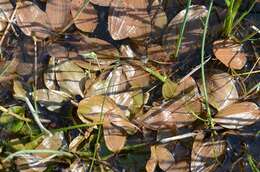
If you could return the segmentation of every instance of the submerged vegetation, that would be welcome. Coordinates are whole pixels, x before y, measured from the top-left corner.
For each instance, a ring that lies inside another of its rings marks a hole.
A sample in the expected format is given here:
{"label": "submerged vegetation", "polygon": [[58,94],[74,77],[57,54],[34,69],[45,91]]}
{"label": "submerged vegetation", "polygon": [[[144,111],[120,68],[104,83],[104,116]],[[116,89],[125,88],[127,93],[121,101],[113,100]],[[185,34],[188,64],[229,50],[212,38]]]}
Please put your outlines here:
{"label": "submerged vegetation", "polygon": [[94,171],[137,172],[141,171],[154,172],[183,172],[248,171],[259,172],[260,164],[259,144],[260,94],[260,59],[259,54],[260,2],[256,0],[211,0],[207,1],[193,0],[65,0],[1,0],[0,5],[1,56],[0,62],[0,171],[38,172],[59,171],[77,172]]}

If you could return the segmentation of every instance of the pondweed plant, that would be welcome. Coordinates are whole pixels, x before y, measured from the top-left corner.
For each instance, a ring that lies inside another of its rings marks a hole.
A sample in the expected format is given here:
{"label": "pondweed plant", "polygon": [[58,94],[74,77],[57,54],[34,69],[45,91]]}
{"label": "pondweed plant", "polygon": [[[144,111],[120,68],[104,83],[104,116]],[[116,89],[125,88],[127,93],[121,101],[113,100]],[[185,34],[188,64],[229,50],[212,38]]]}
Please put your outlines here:
{"label": "pondweed plant", "polygon": [[223,34],[223,36],[228,38],[232,37],[233,31],[234,29],[245,17],[253,8],[256,2],[256,0],[250,0],[250,8],[247,9],[249,10],[244,11],[238,19],[235,18],[237,18],[239,9],[243,1],[241,0],[225,0],[225,2],[227,6],[228,9],[224,23]]}

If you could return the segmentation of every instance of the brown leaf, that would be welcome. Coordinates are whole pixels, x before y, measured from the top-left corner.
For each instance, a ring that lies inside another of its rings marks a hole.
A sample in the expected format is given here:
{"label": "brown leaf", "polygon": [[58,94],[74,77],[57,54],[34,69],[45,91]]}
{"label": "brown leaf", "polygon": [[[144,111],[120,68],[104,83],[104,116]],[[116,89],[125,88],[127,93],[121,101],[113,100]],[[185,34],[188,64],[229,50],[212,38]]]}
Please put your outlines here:
{"label": "brown leaf", "polygon": [[84,99],[80,101],[77,112],[79,117],[83,122],[88,123],[90,122],[88,121],[99,122],[100,120],[100,114],[104,114],[109,112],[120,116],[124,117],[124,113],[115,103],[111,98],[104,96],[98,95],[96,96],[92,96]]}
{"label": "brown leaf", "polygon": [[1,10],[0,14],[0,18],[2,21],[0,23],[0,30],[1,32],[5,29],[6,25],[7,27],[8,19],[10,20],[10,18],[13,12],[13,7],[9,0],[1,0],[0,8]]}
{"label": "brown leaf", "polygon": [[61,91],[57,91],[45,89],[39,89],[33,92],[33,96],[34,100],[38,102],[42,105],[46,107],[48,110],[53,111],[59,112],[59,111],[65,104],[66,103],[70,100],[70,97],[68,97],[67,93],[65,93]]}
{"label": "brown leaf", "polygon": [[56,78],[59,86],[62,90],[67,91],[73,95],[80,95],[80,96],[84,97],[83,92],[81,86],[81,82],[86,76],[84,70],[79,67],[71,61],[69,60],[59,60],[56,67]]}
{"label": "brown leaf", "polygon": [[175,162],[175,160],[172,154],[169,150],[162,146],[157,146],[156,149],[156,155],[159,166],[162,170],[167,171]]}
{"label": "brown leaf", "polygon": [[220,138],[211,138],[207,141],[203,140],[205,134],[199,133],[195,138],[192,149],[191,164],[191,172],[195,172],[199,171],[204,172],[213,172],[219,164],[219,161],[222,161],[226,151],[226,141]]}
{"label": "brown leaf", "polygon": [[[192,85],[192,83],[196,83],[192,79],[190,85],[189,89],[185,90],[185,94],[180,94],[176,98],[166,103],[165,103],[158,107],[154,107],[149,110],[141,119],[146,127],[157,130],[157,129],[164,128],[175,128],[175,126],[180,127],[186,126],[190,124],[196,120],[197,118],[194,114],[198,115],[200,114],[202,110],[202,106],[200,101],[199,99],[200,97],[197,86]],[[183,86],[180,84],[178,89],[180,93],[182,92]]]}
{"label": "brown leaf", "polygon": [[213,51],[217,59],[221,61],[224,65],[232,69],[242,69],[246,63],[247,61],[246,55],[243,51],[242,49],[242,45],[234,42],[231,40],[218,40],[213,43]]}
{"label": "brown leaf", "polygon": [[255,103],[251,102],[243,102],[241,103],[236,103],[228,106],[223,109],[217,113],[215,117],[214,116],[214,121],[223,127],[230,129],[239,129],[246,126],[254,124],[254,123],[260,119],[260,110],[258,106]]}
{"label": "brown leaf", "polygon": [[51,90],[55,90],[59,88],[58,87],[56,81],[56,61],[55,57],[51,57],[49,60],[49,62],[47,70],[44,71],[44,82],[46,87]]}
{"label": "brown leaf", "polygon": [[67,49],[63,46],[57,43],[51,43],[51,44],[47,46],[47,50],[49,55],[56,58],[64,58],[68,57],[69,54],[67,53],[69,53]]}
{"label": "brown leaf", "polygon": [[155,39],[156,39],[155,37],[161,38],[160,37],[162,34],[163,30],[165,27],[167,23],[167,17],[159,0],[153,0],[151,1],[153,2],[149,1],[151,6],[150,14],[152,26],[152,38]]}
{"label": "brown leaf", "polygon": [[[238,100],[238,93],[235,85],[235,81],[232,76],[227,73],[215,70],[214,71],[208,72],[207,71],[206,81],[207,93],[209,98],[208,102],[215,108],[219,111],[228,106],[232,104]],[[200,80],[199,85],[200,89],[202,93],[203,94],[204,94],[201,81]]]}
{"label": "brown leaf", "polygon": [[[71,12],[73,17],[74,23],[78,29],[79,29],[85,32],[93,32],[95,29],[98,23],[98,15],[93,5],[90,3],[84,6],[84,0],[72,0],[71,5]],[[81,8],[83,8],[83,11],[80,13]],[[80,14],[78,15],[77,15],[78,13]]]}
{"label": "brown leaf", "polygon": [[113,0],[110,6],[108,21],[108,29],[111,35],[114,40],[119,40],[127,38],[143,39],[147,37],[147,36],[151,31],[150,18],[147,11],[147,7],[148,5],[147,0],[129,0],[123,1]]}
{"label": "brown leaf", "polygon": [[[193,53],[200,47],[201,37],[203,30],[203,26],[201,22],[201,19],[206,16],[208,11],[207,10],[205,6],[193,5],[194,6],[190,6],[189,13],[188,11],[187,21],[184,34],[182,39],[182,43],[179,51],[179,55],[188,55]],[[186,10],[184,9],[175,16],[170,22],[167,27],[164,35],[163,36],[163,40],[162,44],[168,54],[172,54],[175,53],[177,46],[177,41],[179,37],[180,29],[182,23],[184,18],[185,12]]]}
{"label": "brown leaf", "polygon": [[156,146],[152,146],[150,147],[151,151],[150,159],[147,161],[146,166],[146,171],[149,172],[154,172],[156,168],[158,162],[156,154]]}
{"label": "brown leaf", "polygon": [[21,30],[28,36],[35,36],[39,38],[44,39],[50,36],[51,32],[50,26],[47,21],[47,16],[45,12],[43,11],[36,5],[32,2],[28,1],[24,1],[22,2],[17,2],[17,4],[16,4],[18,7],[16,15],[17,21],[17,23]]}
{"label": "brown leaf", "polygon": [[[108,42],[104,40],[87,36],[82,34],[81,41],[81,46],[79,49],[79,54],[85,57],[86,57],[86,60],[94,64],[105,65],[107,66],[112,63],[115,62],[116,58],[118,58],[120,54],[116,47],[115,47]],[[93,58],[87,58],[88,57],[84,55],[87,54],[93,53],[94,51],[95,55],[96,53],[97,59]]]}
{"label": "brown leaf", "polygon": [[[117,127],[112,125],[108,120],[104,120],[103,126],[103,130],[105,142],[108,149],[113,152],[119,152],[123,148],[126,141],[126,133],[121,129]],[[105,116],[110,114],[108,113],[109,114],[105,114]],[[107,119],[106,116],[105,119]]]}
{"label": "brown leaf", "polygon": [[189,162],[186,161],[188,160],[180,160],[182,161],[178,161],[173,164],[166,172],[188,172],[190,171]]}
{"label": "brown leaf", "polygon": [[51,24],[52,29],[58,31],[62,30],[65,26],[67,26],[72,19],[72,17],[70,13],[71,1],[69,0],[48,0],[47,3],[46,7],[46,11],[49,23]]}
{"label": "brown leaf", "polygon": [[112,1],[113,0],[90,0],[91,3],[101,6],[110,6],[110,5]]}

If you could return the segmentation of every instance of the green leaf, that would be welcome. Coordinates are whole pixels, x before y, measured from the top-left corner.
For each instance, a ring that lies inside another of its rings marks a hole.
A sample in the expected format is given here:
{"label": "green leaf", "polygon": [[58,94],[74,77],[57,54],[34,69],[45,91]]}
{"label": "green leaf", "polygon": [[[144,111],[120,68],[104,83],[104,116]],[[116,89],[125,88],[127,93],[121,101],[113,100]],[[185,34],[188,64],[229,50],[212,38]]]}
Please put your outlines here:
{"label": "green leaf", "polygon": [[[7,113],[3,113],[0,118],[0,125],[8,131],[14,133],[16,133],[20,131],[24,125],[24,121],[22,121],[12,116]],[[8,109],[10,110],[14,113],[18,114],[19,116],[24,117],[25,111],[23,107],[19,106],[15,106]]]}
{"label": "green leaf", "polygon": [[174,82],[168,79],[163,85],[162,90],[162,94],[165,99],[169,99],[174,97],[176,95],[175,92],[177,87],[177,83]]}

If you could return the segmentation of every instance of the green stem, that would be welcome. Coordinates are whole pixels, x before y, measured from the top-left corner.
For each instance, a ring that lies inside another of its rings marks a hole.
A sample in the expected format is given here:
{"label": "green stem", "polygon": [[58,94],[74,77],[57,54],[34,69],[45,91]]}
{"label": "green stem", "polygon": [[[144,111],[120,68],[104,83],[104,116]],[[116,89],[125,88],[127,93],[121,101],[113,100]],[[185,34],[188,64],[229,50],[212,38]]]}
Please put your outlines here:
{"label": "green stem", "polygon": [[181,29],[179,37],[177,41],[177,45],[175,55],[174,57],[177,58],[178,56],[179,50],[181,45],[184,32],[187,21],[189,9],[191,4],[191,0],[188,0],[186,8],[185,14],[181,27]]}
{"label": "green stem", "polygon": [[39,150],[24,150],[18,151],[9,155],[8,157],[3,160],[3,162],[5,162],[9,160],[13,159],[13,158],[23,154],[53,154],[51,155],[56,154],[58,156],[66,156],[72,158],[73,156],[73,154],[68,152],[55,150],[41,149],[37,149]]}
{"label": "green stem", "polygon": [[213,2],[213,0],[211,0],[208,12],[204,29],[203,34],[202,42],[201,55],[201,70],[202,80],[204,96],[207,112],[208,116],[208,120],[211,128],[214,128],[214,123],[212,119],[211,113],[208,101],[207,89],[205,75],[204,59],[205,53],[205,44],[206,38],[208,27],[209,20],[210,14],[212,10]]}

